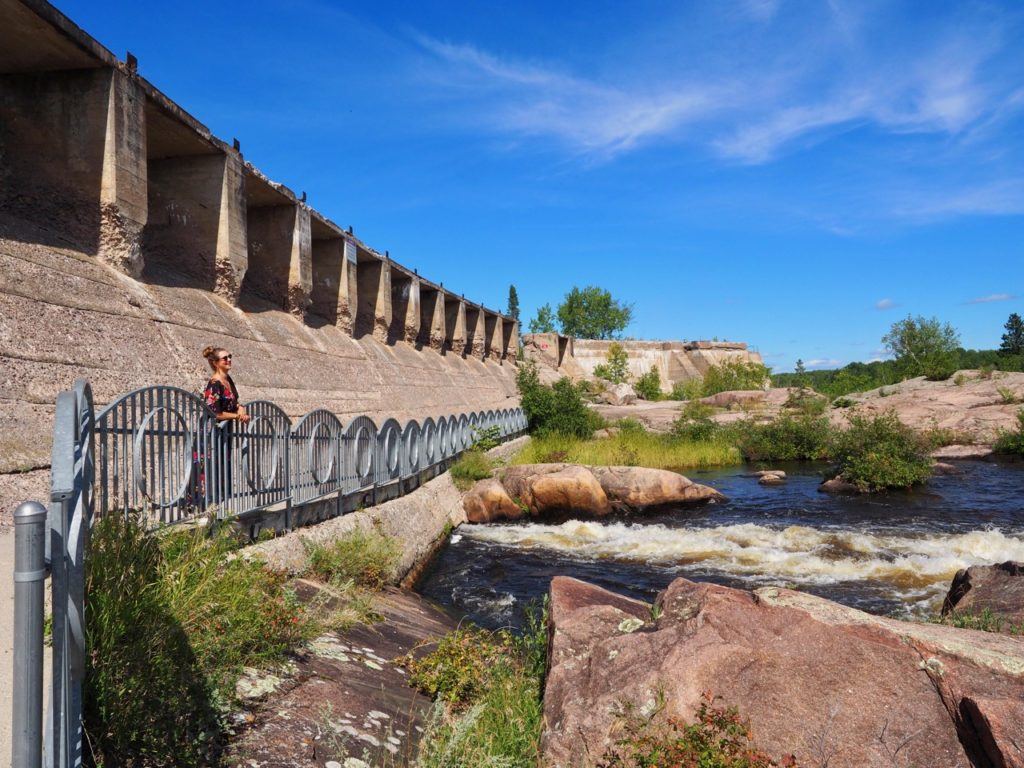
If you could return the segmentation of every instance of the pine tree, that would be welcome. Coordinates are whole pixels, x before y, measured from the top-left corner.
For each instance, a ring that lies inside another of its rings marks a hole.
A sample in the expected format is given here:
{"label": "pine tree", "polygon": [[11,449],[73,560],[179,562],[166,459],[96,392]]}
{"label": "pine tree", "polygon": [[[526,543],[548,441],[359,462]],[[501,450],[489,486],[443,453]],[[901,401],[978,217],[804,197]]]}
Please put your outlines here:
{"label": "pine tree", "polygon": [[513,284],[509,286],[508,303],[506,314],[514,318],[518,322],[520,319],[520,313],[518,296],[516,288]]}
{"label": "pine tree", "polygon": [[1007,332],[1001,336],[1002,342],[999,349],[999,353],[1007,355],[1024,355],[1024,321],[1018,313],[1012,313],[1004,326]]}
{"label": "pine tree", "polygon": [[802,359],[798,359],[795,365],[793,382],[798,388],[803,389],[807,386],[807,378],[805,365]]}

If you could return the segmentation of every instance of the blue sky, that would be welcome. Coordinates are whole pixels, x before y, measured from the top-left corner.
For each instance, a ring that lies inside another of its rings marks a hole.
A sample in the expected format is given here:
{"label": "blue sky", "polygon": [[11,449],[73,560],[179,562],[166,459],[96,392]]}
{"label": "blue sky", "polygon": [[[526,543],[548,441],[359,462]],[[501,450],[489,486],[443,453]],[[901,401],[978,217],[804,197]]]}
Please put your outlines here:
{"label": "blue sky", "polygon": [[876,358],[887,326],[908,313],[938,316],[959,328],[965,346],[995,347],[1009,312],[1024,312],[1024,9],[1020,3],[728,0],[679,3],[340,3],[316,0],[227,3],[57,0],[62,10],[120,56],[135,52],[143,74],[227,141],[237,136],[248,160],[297,191],[307,191],[311,205],[410,267],[491,307],[504,308],[509,282],[518,285],[524,322],[545,302],[556,303],[572,285],[598,284],[636,306],[629,336],[682,339],[715,337],[749,341],[777,371],[790,369],[799,356],[816,368]]}

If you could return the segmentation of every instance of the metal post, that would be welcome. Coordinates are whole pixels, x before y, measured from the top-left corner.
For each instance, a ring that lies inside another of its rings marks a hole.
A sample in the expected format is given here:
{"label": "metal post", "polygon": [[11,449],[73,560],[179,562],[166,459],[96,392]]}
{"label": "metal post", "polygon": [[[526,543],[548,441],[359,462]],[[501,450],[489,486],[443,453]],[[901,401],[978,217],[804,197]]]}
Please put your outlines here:
{"label": "metal post", "polygon": [[15,587],[13,673],[12,768],[40,768],[42,759],[43,652],[44,595],[46,572],[45,554],[46,540],[46,508],[38,502],[24,502],[14,511],[15,534],[15,562],[14,575]]}

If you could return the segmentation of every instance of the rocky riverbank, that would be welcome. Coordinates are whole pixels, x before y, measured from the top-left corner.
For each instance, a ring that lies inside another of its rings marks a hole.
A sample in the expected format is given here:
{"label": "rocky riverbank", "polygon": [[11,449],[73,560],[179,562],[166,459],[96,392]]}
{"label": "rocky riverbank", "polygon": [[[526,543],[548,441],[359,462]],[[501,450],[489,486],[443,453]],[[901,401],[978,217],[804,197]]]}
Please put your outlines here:
{"label": "rocky riverbank", "polygon": [[[985,373],[965,369],[942,381],[929,381],[921,377],[836,399],[827,411],[833,424],[845,425],[853,412],[869,415],[892,410],[903,423],[917,430],[944,430],[959,450],[943,449],[942,455],[955,457],[978,456],[979,450],[991,445],[1001,430],[1014,430],[1017,424],[1016,415],[1024,401],[1024,373],[1002,372]],[[718,411],[709,417],[720,424],[750,417],[760,420],[769,420],[778,416],[795,391],[791,388],[774,388],[768,390],[725,392],[701,400]],[[682,405],[678,401],[640,402],[627,405],[594,405],[595,409],[609,421],[634,417],[652,431],[668,432]]]}
{"label": "rocky riverbank", "polygon": [[915,766],[1024,766],[1024,642],[1017,638],[932,624],[918,624],[875,616],[806,594],[779,588],[741,590],[677,579],[658,598],[654,607],[570,578],[556,577],[550,587],[550,659],[544,699],[545,731],[541,739],[544,758],[549,766],[595,766],[623,735],[624,717],[630,715],[653,735],[672,717],[689,723],[708,694],[722,706],[735,707],[748,722],[752,743],[780,761],[794,755],[797,765],[860,768]]}

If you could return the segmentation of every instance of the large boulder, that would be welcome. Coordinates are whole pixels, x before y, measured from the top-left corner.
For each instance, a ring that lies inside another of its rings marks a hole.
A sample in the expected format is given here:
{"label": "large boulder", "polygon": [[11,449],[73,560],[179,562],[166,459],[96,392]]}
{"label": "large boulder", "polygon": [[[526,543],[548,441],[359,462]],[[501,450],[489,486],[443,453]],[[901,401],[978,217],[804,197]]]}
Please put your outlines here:
{"label": "large boulder", "polygon": [[465,511],[467,520],[472,523],[487,523],[497,519],[517,519],[525,514],[525,510],[519,507],[508,494],[501,482],[494,478],[489,478],[478,481],[463,497],[463,507]]}
{"label": "large boulder", "polygon": [[725,496],[711,487],[695,483],[679,473],[666,470],[627,466],[596,466],[589,469],[597,479],[614,508],[623,511],[633,511],[660,505],[724,500]]}
{"label": "large boulder", "polygon": [[779,760],[792,753],[799,765],[845,768],[1024,766],[1024,643],[1014,638],[932,624],[917,624],[874,616],[809,595],[774,587],[748,591],[677,579],[657,598],[658,609],[567,577],[555,577],[550,587],[550,652],[544,699],[543,764],[576,768],[596,765],[621,732],[621,712],[627,707],[644,716],[675,717],[691,722],[707,691],[713,692],[718,706],[733,706],[749,721],[752,743]]}
{"label": "large boulder", "polygon": [[1018,631],[1024,624],[1024,563],[1008,561],[1003,563],[989,566],[974,566],[958,571],[953,580],[942,607],[942,615],[958,614],[980,615],[987,612],[1001,620],[1003,631]]}
{"label": "large boulder", "polygon": [[598,401],[610,405],[616,406],[631,405],[637,401],[637,396],[633,387],[627,383],[620,383],[611,386],[601,392],[597,397]]}
{"label": "large boulder", "polygon": [[671,471],[638,467],[589,467],[561,463],[514,465],[503,470],[498,477],[478,481],[464,497],[464,509],[470,522],[490,522],[501,519],[517,519],[525,514],[536,516],[552,512],[589,516],[605,516],[614,510],[629,512],[667,504],[685,504],[724,500],[724,496],[711,487],[694,483],[682,475]]}
{"label": "large boulder", "polygon": [[501,481],[509,496],[534,515],[556,511],[597,516],[604,516],[612,511],[611,505],[599,482],[586,467],[568,464],[533,464],[512,466],[501,472]]}

